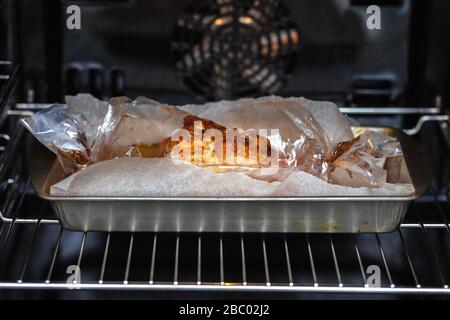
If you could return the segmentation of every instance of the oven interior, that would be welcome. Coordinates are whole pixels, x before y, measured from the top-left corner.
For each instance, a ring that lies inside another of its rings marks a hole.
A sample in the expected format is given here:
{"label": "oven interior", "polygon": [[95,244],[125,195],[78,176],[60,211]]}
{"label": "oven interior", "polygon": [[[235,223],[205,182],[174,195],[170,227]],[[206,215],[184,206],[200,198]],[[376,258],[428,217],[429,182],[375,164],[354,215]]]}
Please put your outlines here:
{"label": "oven interior", "polygon": [[[106,291],[124,297],[137,293],[146,297],[171,294],[187,297],[206,297],[221,294],[260,294],[264,297],[343,296],[349,294],[372,297],[402,297],[406,295],[450,295],[450,239],[449,166],[450,162],[449,81],[450,5],[445,1],[398,0],[381,3],[382,30],[368,31],[365,27],[366,9],[372,2],[358,0],[296,1],[175,0],[171,1],[118,0],[114,1],[0,0],[0,296],[5,297],[25,291],[58,297],[78,296],[96,298]],[[30,184],[29,169],[33,138],[17,125],[18,119],[77,92],[89,92],[98,97],[146,95],[160,101],[177,104],[272,94],[334,100],[343,111],[363,125],[385,125],[400,128],[419,141],[430,156],[434,172],[432,185],[424,196],[412,204],[400,229],[388,234],[346,234],[126,233],[74,232],[61,229],[47,202],[38,198]],[[73,5],[81,8],[81,30],[66,28],[67,9]],[[369,284],[374,267],[380,271],[381,283],[375,286]],[[81,268],[81,280],[73,284],[73,268]]]}

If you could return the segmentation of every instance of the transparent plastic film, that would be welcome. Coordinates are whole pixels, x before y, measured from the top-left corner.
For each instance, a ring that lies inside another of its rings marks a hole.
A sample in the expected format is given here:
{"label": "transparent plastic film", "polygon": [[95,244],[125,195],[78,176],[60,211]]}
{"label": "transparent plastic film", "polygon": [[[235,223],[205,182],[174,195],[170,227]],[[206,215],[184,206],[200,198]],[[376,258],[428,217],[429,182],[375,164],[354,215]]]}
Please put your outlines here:
{"label": "transparent plastic film", "polygon": [[386,168],[387,159],[394,159],[402,155],[400,144],[396,139],[377,132],[369,131],[355,138],[349,121],[333,103],[312,101],[301,98],[266,97],[257,99],[244,99],[236,101],[224,101],[202,105],[189,105],[178,107],[160,103],[143,97],[132,100],[125,97],[112,98],[109,102],[102,102],[89,95],[79,95],[66,98],[67,105],[55,105],[22,120],[27,129],[42,143],[58,156],[67,175],[96,163],[117,158],[164,158],[176,165],[183,163],[210,170],[215,173],[236,173],[267,182],[282,182],[295,172],[306,172],[327,182],[346,186],[375,188],[382,187],[388,180],[389,176],[395,176],[395,161],[390,161],[390,174]]}

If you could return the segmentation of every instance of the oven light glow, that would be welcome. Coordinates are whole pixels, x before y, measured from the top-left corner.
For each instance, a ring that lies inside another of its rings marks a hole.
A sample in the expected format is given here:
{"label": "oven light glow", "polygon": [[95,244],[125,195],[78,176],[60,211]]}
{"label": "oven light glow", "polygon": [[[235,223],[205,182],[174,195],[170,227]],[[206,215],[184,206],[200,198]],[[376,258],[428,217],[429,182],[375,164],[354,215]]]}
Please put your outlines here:
{"label": "oven light glow", "polygon": [[253,19],[251,17],[247,16],[240,16],[239,20],[240,22],[240,23],[248,25],[253,24]]}
{"label": "oven light glow", "polygon": [[217,18],[214,22],[215,27],[216,26],[220,26],[223,25],[225,21],[223,21],[225,20],[221,18]]}

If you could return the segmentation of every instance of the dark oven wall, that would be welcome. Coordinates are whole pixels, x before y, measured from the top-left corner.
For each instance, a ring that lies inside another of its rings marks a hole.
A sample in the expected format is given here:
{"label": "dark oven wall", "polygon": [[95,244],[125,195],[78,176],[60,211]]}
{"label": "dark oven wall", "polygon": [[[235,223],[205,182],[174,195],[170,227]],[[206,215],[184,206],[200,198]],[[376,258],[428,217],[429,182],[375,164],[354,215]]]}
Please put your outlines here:
{"label": "dark oven wall", "polygon": [[[448,18],[448,1],[393,0],[381,2],[382,30],[369,30],[366,25],[368,15],[365,10],[374,1],[351,0],[297,1],[253,0],[242,1],[224,0],[171,0],[62,1],[58,0],[18,0],[20,4],[22,87],[23,96],[38,101],[61,100],[64,94],[88,91],[98,96],[125,94],[131,96],[145,94],[164,101],[179,103],[275,93],[285,96],[304,95],[313,98],[331,99],[342,104],[417,104],[433,102],[436,95],[445,95],[443,81],[448,79],[448,55]],[[80,29],[69,30],[66,24],[71,15],[66,9],[74,4],[80,7]],[[241,22],[242,28],[233,26],[227,28],[227,15],[235,19],[234,12],[241,18],[253,17],[255,23]],[[217,49],[204,47],[204,39],[217,39]],[[274,79],[272,87],[258,83],[258,78]],[[273,52],[266,57],[262,52],[264,43]],[[206,57],[204,52],[196,52],[209,50],[213,55]],[[226,88],[219,90],[222,82],[228,83]],[[223,23],[218,27],[214,29],[214,23]],[[284,38],[283,32],[288,34],[288,41]],[[242,86],[250,89],[238,91]]]}
{"label": "dark oven wall", "polygon": [[[371,88],[390,91],[387,95],[396,100],[404,91],[407,80],[408,33],[411,7],[410,1],[400,1],[398,5],[383,7],[383,32],[368,30],[366,26],[366,5],[354,4],[350,1],[283,1],[290,19],[299,27],[299,52],[297,62],[291,71],[291,76],[283,87],[277,92],[283,95],[334,93],[344,95],[364,86]],[[64,30],[63,55],[64,69],[73,68],[84,71],[99,68],[108,86],[107,79],[116,67],[125,71],[128,88],[142,92],[150,91],[159,92],[185,92],[186,88],[175,70],[176,59],[171,51],[175,27],[184,10],[194,2],[190,0],[164,1],[139,1],[122,1],[99,4],[88,3],[81,6],[82,14],[82,28],[78,31]],[[197,13],[206,17],[210,14],[220,17],[220,13],[214,11],[214,5],[203,12],[200,4]],[[66,73],[66,81],[72,82],[73,71]],[[205,25],[205,32],[220,32],[220,30],[210,30]],[[224,31],[220,36],[224,42],[227,35]],[[80,82],[86,86],[90,77]],[[75,2],[68,1],[67,6]],[[246,43],[237,43],[242,47]],[[248,6],[255,5],[256,0]]]}

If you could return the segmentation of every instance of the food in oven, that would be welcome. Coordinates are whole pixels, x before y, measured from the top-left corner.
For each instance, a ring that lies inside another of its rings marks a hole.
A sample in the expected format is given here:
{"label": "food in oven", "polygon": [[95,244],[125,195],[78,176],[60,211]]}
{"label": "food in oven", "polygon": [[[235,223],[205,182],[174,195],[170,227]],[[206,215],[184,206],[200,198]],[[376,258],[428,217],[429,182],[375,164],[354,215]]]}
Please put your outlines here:
{"label": "food in oven", "polygon": [[[107,104],[88,95],[67,98],[67,105],[56,105],[21,120],[34,136],[56,154],[68,180],[51,189],[59,194],[73,194],[75,189],[85,195],[87,188],[79,188],[80,184],[94,185],[100,181],[110,181],[113,189],[105,188],[112,194],[123,192],[123,188],[113,190],[120,176],[131,181],[138,181],[139,172],[148,167],[145,172],[149,186],[142,182],[138,188],[127,188],[141,195],[160,195],[153,187],[160,184],[181,185],[186,189],[176,190],[176,195],[201,194],[202,186],[213,186],[210,196],[234,196],[238,190],[241,196],[312,194],[324,186],[331,193],[334,185],[361,189],[373,195],[373,189],[381,189],[377,192],[393,192],[404,195],[414,192],[413,186],[401,179],[403,155],[399,141],[380,132],[369,130],[354,134],[347,118],[339,112],[337,106],[331,103],[310,101],[303,98],[289,98],[269,97],[212,103],[204,105],[175,107],[141,97],[133,101],[125,97],[113,98]],[[233,186],[235,181],[241,181],[242,188],[234,187],[233,191],[217,185]],[[91,196],[98,195],[98,185],[93,187]],[[85,177],[97,176],[93,181]],[[128,162],[129,170],[123,166]]]}

